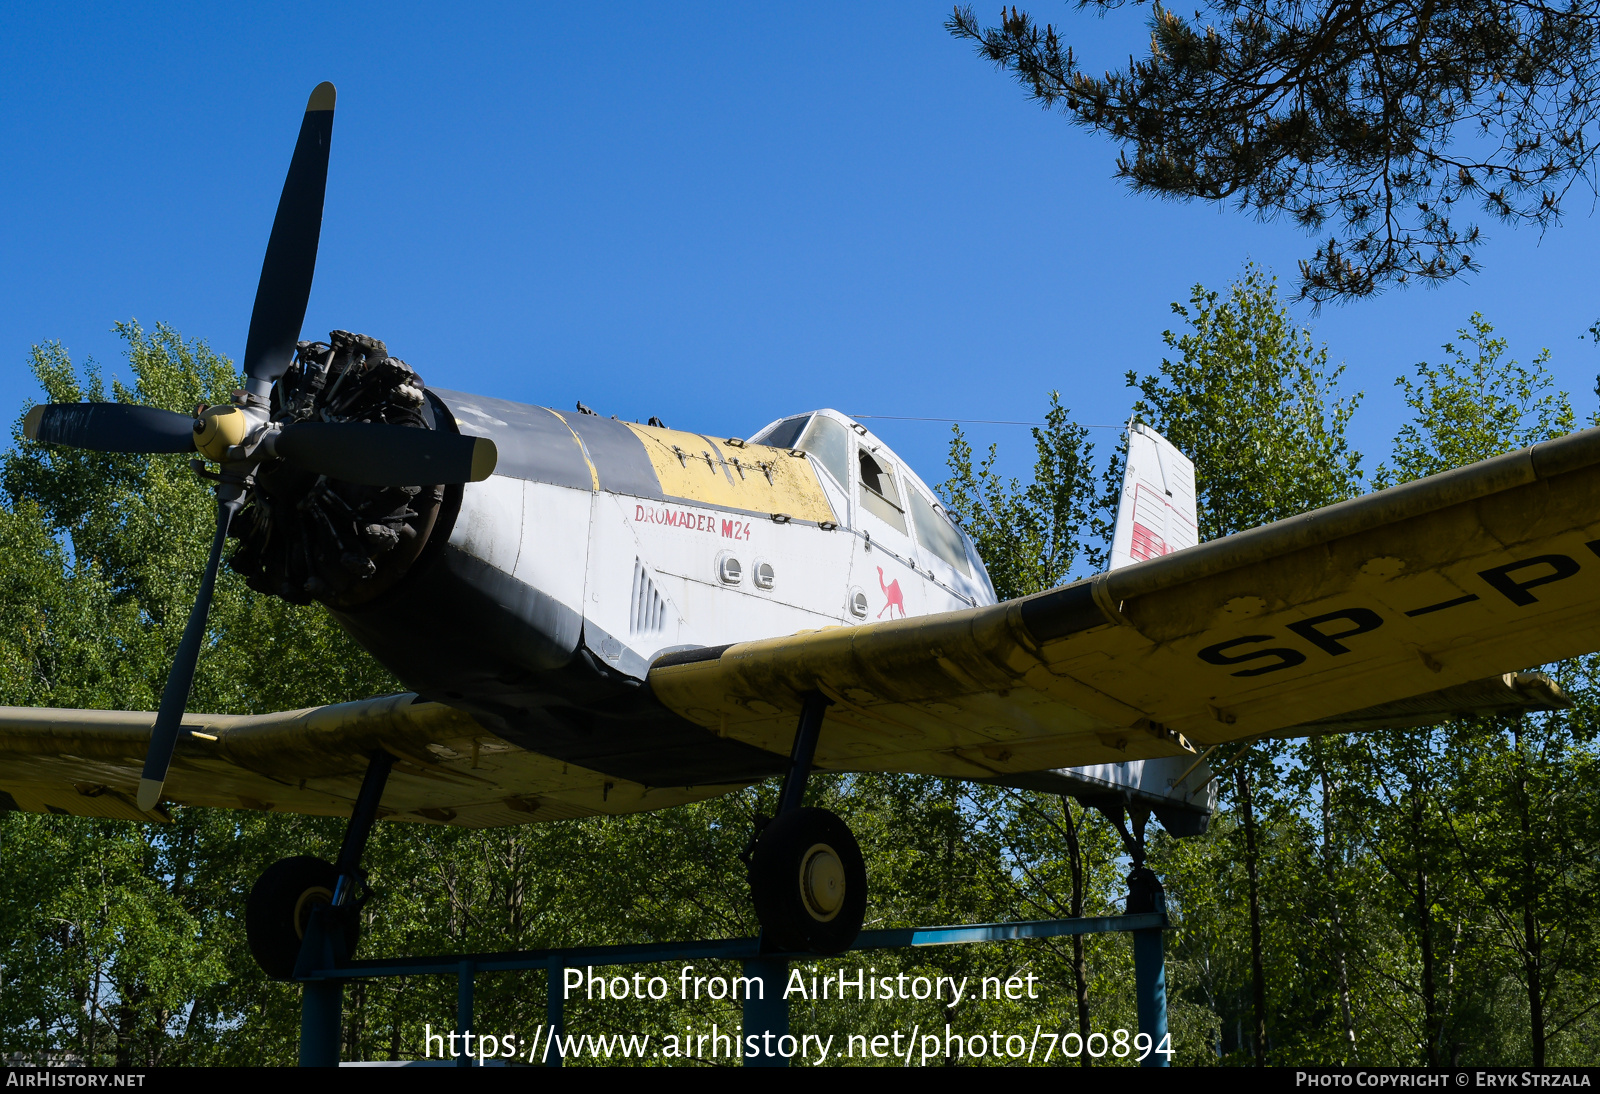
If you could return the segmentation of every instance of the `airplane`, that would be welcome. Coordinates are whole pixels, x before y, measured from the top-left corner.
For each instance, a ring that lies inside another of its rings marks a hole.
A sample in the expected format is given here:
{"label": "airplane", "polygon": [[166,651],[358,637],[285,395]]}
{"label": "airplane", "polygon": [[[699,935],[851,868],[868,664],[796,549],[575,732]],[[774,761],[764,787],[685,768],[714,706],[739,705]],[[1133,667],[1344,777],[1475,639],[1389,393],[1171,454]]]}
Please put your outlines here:
{"label": "airplane", "polygon": [[[281,859],[254,884],[245,915],[251,952],[270,976],[291,977],[312,913],[326,908],[351,951],[366,890],[359,859],[376,819],[489,827],[670,808],[782,776],[776,813],[757,824],[744,856],[764,945],[778,952],[840,953],[859,933],[868,894],[861,849],[842,818],[803,803],[811,771],[920,773],[1073,795],[1133,824],[1137,866],[1150,811],[1178,835],[1200,832],[1216,798],[1206,758],[1227,743],[1427,724],[1463,713],[1552,709],[1567,701],[1543,675],[1516,671],[1600,648],[1600,430],[1584,432],[1203,544],[1196,541],[1193,466],[1152,429],[1133,423],[1111,570],[1034,595],[1000,602],[972,541],[924,482],[862,422],[826,408],[773,421],[746,439],[431,388],[379,339],[335,330],[326,342],[300,340],[319,237],[336,92],[326,82],[311,93],[266,251],[242,363],[245,382],[229,404],[185,413],[114,402],[34,406],[24,418],[29,440],[103,451],[189,454],[219,499],[212,548],[157,712],[0,708],[0,805],[38,812],[162,821],[171,803],[349,817],[338,856]],[[406,694],[258,716],[199,714],[185,707],[227,538],[239,540],[228,564],[258,593],[321,605],[409,689]]]}

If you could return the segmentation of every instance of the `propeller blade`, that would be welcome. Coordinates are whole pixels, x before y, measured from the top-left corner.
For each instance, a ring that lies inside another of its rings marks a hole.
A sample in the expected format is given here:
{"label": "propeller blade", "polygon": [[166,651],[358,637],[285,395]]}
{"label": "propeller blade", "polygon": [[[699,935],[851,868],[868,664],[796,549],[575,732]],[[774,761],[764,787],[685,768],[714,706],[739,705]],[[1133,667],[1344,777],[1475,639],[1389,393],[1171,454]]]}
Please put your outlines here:
{"label": "propeller blade", "polygon": [[219,501],[216,532],[198,594],[189,616],[175,659],[166,682],[137,792],[137,806],[142,811],[151,811],[159,803],[192,683],[226,536],[231,520],[243,501],[242,497]]}
{"label": "propeller blade", "polygon": [[274,453],[304,468],[344,482],[380,486],[405,486],[482,481],[493,472],[498,455],[492,440],[441,431],[374,423],[344,422],[305,422],[288,425],[272,440]]}
{"label": "propeller blade", "polygon": [[37,405],[30,409],[24,420],[24,433],[27,439],[98,451],[136,453],[177,453],[194,451],[194,420],[192,416],[137,404],[81,402],[75,403]]}
{"label": "propeller blade", "polygon": [[320,233],[336,94],[333,84],[324,81],[312,91],[282,192],[265,256],[247,338],[243,369],[248,380],[258,382],[261,394],[286,371],[294,356],[311,289]]}

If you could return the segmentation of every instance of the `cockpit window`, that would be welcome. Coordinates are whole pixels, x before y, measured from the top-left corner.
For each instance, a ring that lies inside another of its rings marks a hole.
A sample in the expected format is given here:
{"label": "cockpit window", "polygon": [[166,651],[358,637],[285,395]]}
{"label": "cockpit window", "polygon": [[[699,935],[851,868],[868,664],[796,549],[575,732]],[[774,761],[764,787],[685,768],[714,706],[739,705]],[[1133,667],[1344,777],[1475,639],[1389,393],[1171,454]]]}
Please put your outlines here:
{"label": "cockpit window", "polygon": [[861,480],[860,498],[864,508],[904,534],[908,534],[904,513],[894,479],[892,466],[874,457],[864,446],[857,450]]}
{"label": "cockpit window", "polygon": [[813,419],[798,447],[816,457],[844,489],[848,491],[848,467],[850,439],[848,430],[838,422],[823,415],[817,415]]}
{"label": "cockpit window", "polygon": [[778,448],[791,449],[796,446],[796,442],[809,419],[811,415],[801,415],[781,421],[762,434],[753,439],[754,443],[758,443]]}
{"label": "cockpit window", "polygon": [[971,577],[971,572],[962,538],[947,518],[935,510],[934,506],[915,490],[911,490],[910,497],[917,537],[922,546],[937,555],[962,574]]}

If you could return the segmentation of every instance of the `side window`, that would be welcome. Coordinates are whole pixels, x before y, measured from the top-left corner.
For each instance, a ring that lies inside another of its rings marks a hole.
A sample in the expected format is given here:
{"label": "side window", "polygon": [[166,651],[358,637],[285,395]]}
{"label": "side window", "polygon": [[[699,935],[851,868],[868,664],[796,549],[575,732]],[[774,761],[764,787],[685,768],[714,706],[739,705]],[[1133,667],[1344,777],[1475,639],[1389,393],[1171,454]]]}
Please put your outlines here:
{"label": "side window", "polygon": [[904,511],[893,476],[893,467],[878,460],[866,448],[858,448],[858,457],[861,481],[860,499],[864,508],[904,534],[908,534]]}
{"label": "side window", "polygon": [[961,536],[948,519],[934,509],[933,505],[919,493],[912,489],[910,498],[918,541],[924,547],[938,556],[962,574],[971,577],[971,571]]}
{"label": "side window", "polygon": [[847,493],[849,480],[848,475],[849,433],[843,425],[823,415],[813,417],[810,427],[798,447],[816,457]]}

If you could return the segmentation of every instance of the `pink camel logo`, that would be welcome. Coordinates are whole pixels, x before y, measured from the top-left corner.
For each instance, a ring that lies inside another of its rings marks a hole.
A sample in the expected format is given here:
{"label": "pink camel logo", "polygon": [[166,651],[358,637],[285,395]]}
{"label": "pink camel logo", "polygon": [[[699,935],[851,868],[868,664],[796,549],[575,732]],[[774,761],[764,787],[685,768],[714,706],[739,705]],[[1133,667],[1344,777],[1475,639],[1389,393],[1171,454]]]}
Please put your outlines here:
{"label": "pink camel logo", "polygon": [[881,618],[884,613],[894,607],[898,607],[902,617],[906,617],[903,595],[898,579],[884,586],[882,567],[877,567],[880,585],[887,599],[885,606],[880,612],[878,618]]}

